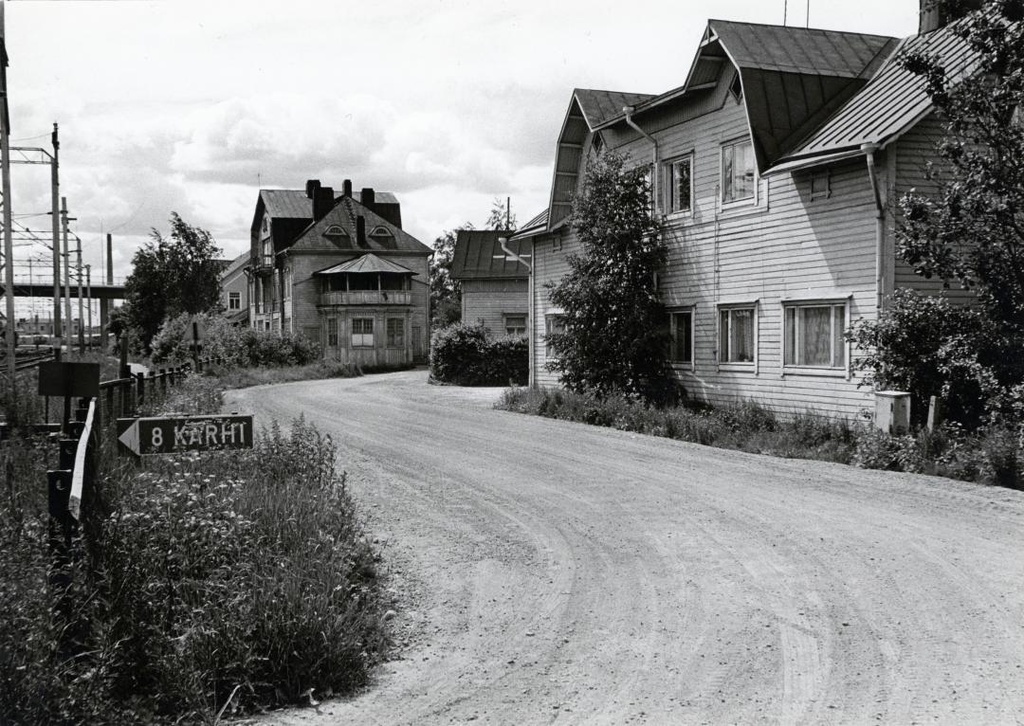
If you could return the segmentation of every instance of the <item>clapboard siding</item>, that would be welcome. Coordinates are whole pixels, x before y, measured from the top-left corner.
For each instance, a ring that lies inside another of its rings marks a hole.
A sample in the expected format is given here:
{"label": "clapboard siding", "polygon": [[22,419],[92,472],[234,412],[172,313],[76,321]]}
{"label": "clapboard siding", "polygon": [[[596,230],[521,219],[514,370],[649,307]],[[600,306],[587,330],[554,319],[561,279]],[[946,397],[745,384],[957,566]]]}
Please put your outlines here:
{"label": "clapboard siding", "polygon": [[[723,207],[719,201],[722,144],[747,136],[747,122],[743,107],[720,89],[705,96],[700,114],[691,113],[672,124],[662,119],[644,128],[658,140],[660,165],[657,187],[663,209],[667,180],[664,163],[685,154],[693,154],[694,197],[692,214],[664,216],[661,231],[670,253],[666,269],[659,279],[661,297],[668,307],[690,307],[695,314],[694,365],[674,368],[689,396],[719,405],[752,399],[783,413],[812,413],[855,418],[871,405],[871,397],[848,362],[854,351],[847,349],[847,369],[814,375],[797,374],[783,368],[783,299],[827,299],[848,302],[848,321],[875,316],[875,280],[876,210],[864,159],[835,164],[828,170],[831,194],[828,198],[810,200],[810,173],[800,172],[759,179],[756,204]],[[579,247],[570,232],[557,244],[549,238],[536,242],[534,298],[534,376],[538,386],[557,385],[557,376],[546,371],[545,316],[555,311],[548,298],[550,284],[557,283],[568,270],[566,257]],[[718,305],[742,301],[756,303],[756,364],[742,371],[718,362]],[[603,132],[606,143],[639,164],[650,164],[653,157],[650,143],[633,131]]]}
{"label": "clapboard siding", "polygon": [[495,336],[505,335],[505,315],[528,315],[528,280],[499,279],[501,280],[464,280],[462,286],[462,320],[468,323],[482,323]]}

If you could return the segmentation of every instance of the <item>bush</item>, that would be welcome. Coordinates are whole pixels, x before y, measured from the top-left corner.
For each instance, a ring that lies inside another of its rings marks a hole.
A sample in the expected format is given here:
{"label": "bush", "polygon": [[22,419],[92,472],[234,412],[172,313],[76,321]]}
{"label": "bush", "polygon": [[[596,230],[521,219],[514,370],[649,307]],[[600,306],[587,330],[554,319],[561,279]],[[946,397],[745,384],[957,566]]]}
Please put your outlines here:
{"label": "bush", "polygon": [[[91,509],[98,521],[85,532],[103,531],[81,541],[67,570],[73,584],[64,597],[74,618],[54,618],[49,570],[45,469],[55,467],[55,446],[39,438],[4,442],[0,458],[11,486],[0,490],[0,708],[0,723],[213,723],[221,713],[242,713],[269,706],[302,702],[312,688],[318,696],[350,692],[366,684],[369,671],[388,646],[376,558],[358,526],[332,442],[300,419],[285,434],[274,425],[248,452],[220,452],[147,460],[145,469],[121,462],[98,482],[104,498]],[[196,399],[213,400],[200,379]]]}
{"label": "bush", "polygon": [[465,386],[497,386],[526,383],[528,379],[528,339],[524,336],[507,336],[490,340],[486,328],[481,324],[458,323],[437,330],[431,335],[430,374],[433,381]]}
{"label": "bush", "polygon": [[200,319],[205,330],[202,340],[202,357],[220,359],[228,367],[278,367],[310,364],[321,357],[319,343],[300,336],[282,335],[272,331],[260,331],[232,326],[226,318],[220,315],[207,313],[199,316],[182,315],[166,321],[152,341],[152,361],[157,362],[179,363],[191,360],[191,323],[194,317]]}

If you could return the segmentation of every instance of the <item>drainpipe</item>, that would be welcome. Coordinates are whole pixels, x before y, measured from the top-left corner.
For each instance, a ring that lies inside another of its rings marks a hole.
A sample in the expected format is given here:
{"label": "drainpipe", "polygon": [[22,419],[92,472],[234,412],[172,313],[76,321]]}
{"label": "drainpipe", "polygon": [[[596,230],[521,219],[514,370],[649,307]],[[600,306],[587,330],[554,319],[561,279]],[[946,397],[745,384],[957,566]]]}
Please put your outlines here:
{"label": "drainpipe", "polygon": [[881,191],[875,160],[875,154],[880,148],[878,144],[862,144],[860,148],[865,155],[868,173],[876,208],[876,247],[875,251],[876,263],[875,275],[876,293],[876,315],[880,315],[882,311],[884,287],[884,273],[883,260],[885,232],[885,212],[882,200]]}
{"label": "drainpipe", "polygon": [[[533,388],[535,384],[534,377],[534,343],[533,339],[534,325],[534,317],[533,282],[534,282],[532,265],[517,254],[511,251],[507,245],[508,239],[503,236],[499,236],[498,241],[501,248],[507,257],[525,266],[530,272],[528,279],[528,298],[529,302],[528,311],[528,354],[529,358],[528,379],[528,387]],[[535,253],[535,245],[531,238],[531,253]],[[531,260],[536,258],[531,256]]]}
{"label": "drainpipe", "polygon": [[651,175],[652,195],[654,202],[654,209],[656,213],[661,207],[658,191],[659,186],[658,181],[659,176],[658,161],[659,157],[658,150],[658,142],[649,134],[642,129],[633,121],[632,116],[635,110],[635,106],[624,106],[623,111],[627,125],[639,133],[653,144],[653,166]]}

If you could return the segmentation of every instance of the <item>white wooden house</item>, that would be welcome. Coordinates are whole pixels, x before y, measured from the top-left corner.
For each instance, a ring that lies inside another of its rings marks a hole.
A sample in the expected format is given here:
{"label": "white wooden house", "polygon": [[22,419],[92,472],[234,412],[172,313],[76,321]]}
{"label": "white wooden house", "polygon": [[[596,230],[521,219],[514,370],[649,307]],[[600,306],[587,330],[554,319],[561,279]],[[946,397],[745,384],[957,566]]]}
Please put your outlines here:
{"label": "white wooden house", "polygon": [[518,240],[506,242],[511,256],[501,247],[501,239],[511,237],[511,232],[499,230],[458,230],[450,273],[452,278],[459,281],[462,289],[461,313],[463,322],[471,324],[482,323],[492,336],[525,335],[527,330],[529,269],[520,256],[524,243]]}
{"label": "white wooden house", "polygon": [[925,168],[941,132],[921,80],[902,69],[896,59],[902,50],[923,48],[944,58],[949,72],[967,73],[971,54],[950,31],[923,12],[921,34],[905,39],[822,30],[710,20],[684,84],[659,96],[576,89],[572,95],[558,139],[547,225],[524,235],[534,260],[530,296],[532,385],[557,386],[557,376],[545,368],[551,357],[544,336],[561,328],[560,311],[549,302],[549,286],[568,272],[566,258],[579,248],[569,222],[572,196],[579,186],[589,157],[609,148],[650,169],[655,217],[670,253],[667,267],[659,277],[659,292],[670,313],[672,367],[689,396],[715,404],[753,400],[781,412],[853,417],[874,406],[872,392],[862,386],[842,331],[858,318],[874,319],[896,286],[936,290],[938,285],[919,278],[894,255],[895,199],[911,188],[926,189]]}

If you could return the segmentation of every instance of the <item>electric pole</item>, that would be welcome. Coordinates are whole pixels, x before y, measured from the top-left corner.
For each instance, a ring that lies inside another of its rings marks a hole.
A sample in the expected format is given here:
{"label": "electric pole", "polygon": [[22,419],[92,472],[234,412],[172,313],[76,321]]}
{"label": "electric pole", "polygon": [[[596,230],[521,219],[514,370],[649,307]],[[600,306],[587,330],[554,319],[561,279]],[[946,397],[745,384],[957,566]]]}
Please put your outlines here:
{"label": "electric pole", "polygon": [[61,217],[63,237],[64,277],[65,327],[65,342],[69,357],[72,349],[71,331],[72,327],[71,304],[70,261],[68,231],[68,223],[69,219],[67,212],[66,197],[61,197]]}
{"label": "electric pole", "polygon": [[60,351],[60,342],[62,334],[60,300],[60,232],[59,183],[58,160],[59,141],[58,136],[58,125],[55,121],[51,138],[53,150],[51,161],[51,189],[52,223],[53,279],[53,347]]}
{"label": "electric pole", "polygon": [[80,354],[84,355],[85,350],[84,325],[85,321],[84,316],[83,283],[82,244],[81,240],[78,235],[74,235],[76,242],[76,248],[77,252],[76,261],[77,287],[79,320],[78,333]]}
{"label": "electric pole", "polygon": [[12,220],[11,202],[10,155],[9,135],[10,127],[6,72],[7,60],[5,37],[4,3],[0,2],[0,102],[2,106],[0,110],[0,176],[2,180],[5,280],[6,314],[7,319],[6,334],[6,347],[10,392],[12,396],[16,396],[15,323]]}
{"label": "electric pole", "polygon": [[92,336],[93,332],[93,302],[91,288],[91,264],[85,264],[86,278],[86,291],[88,302],[88,345],[91,350],[93,344],[93,340]]}

